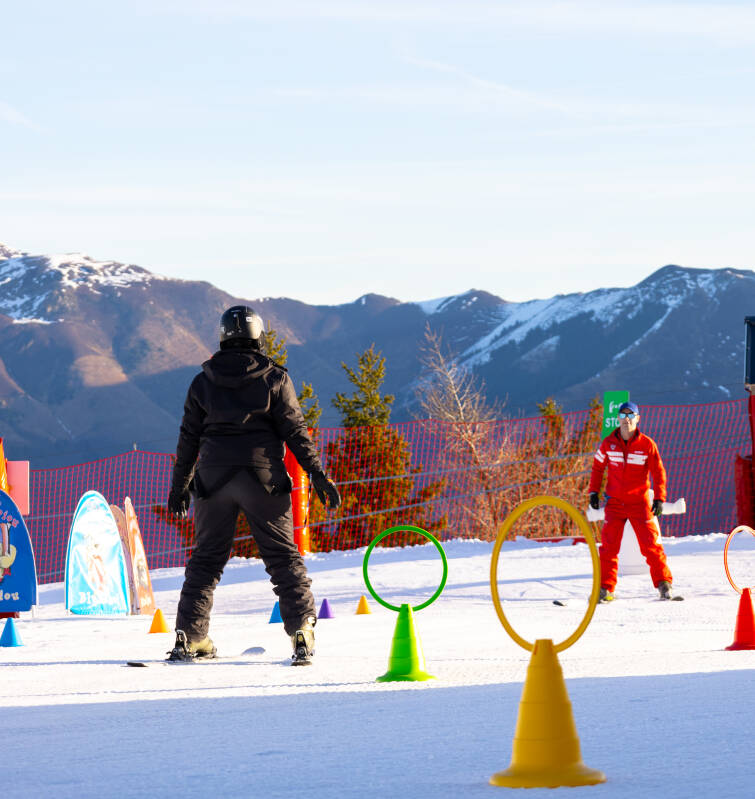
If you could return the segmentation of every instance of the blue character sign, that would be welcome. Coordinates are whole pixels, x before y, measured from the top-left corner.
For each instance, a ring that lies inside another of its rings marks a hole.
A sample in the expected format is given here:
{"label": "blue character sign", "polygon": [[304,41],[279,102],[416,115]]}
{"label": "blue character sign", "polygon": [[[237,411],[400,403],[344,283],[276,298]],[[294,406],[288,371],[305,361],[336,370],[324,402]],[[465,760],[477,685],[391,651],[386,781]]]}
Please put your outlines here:
{"label": "blue character sign", "polygon": [[65,587],[66,607],[70,612],[82,615],[129,615],[129,585],[124,554],[118,527],[108,504],[104,497],[96,491],[88,491],[82,496],[75,511],[71,527],[66,558]]}
{"label": "blue character sign", "polygon": [[37,604],[37,580],[34,556],[28,531],[22,516],[15,503],[7,493],[0,489],[0,613],[27,611]]}

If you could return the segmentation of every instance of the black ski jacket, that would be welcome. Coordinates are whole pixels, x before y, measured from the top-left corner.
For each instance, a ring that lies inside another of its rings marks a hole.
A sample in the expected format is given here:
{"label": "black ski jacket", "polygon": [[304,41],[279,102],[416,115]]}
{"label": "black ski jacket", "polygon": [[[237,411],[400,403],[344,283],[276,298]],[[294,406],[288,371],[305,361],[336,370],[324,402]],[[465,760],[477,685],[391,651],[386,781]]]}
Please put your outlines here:
{"label": "black ski jacket", "polygon": [[235,468],[249,467],[269,493],[285,493],[291,490],[291,482],[283,463],[284,441],[304,470],[311,474],[322,470],[317,450],[310,438],[292,382],[285,369],[257,351],[220,350],[202,365],[202,371],[193,380],[187,393],[173,473],[172,488],[179,492],[187,491],[196,467],[228,467],[228,476],[232,476]]}

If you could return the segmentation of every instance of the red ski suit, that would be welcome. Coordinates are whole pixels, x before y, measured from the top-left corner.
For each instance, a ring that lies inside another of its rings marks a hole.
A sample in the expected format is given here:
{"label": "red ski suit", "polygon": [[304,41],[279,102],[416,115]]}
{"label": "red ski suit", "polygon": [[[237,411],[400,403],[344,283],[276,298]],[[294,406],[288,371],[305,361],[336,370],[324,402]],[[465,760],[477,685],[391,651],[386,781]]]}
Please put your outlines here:
{"label": "red ski suit", "polygon": [[606,491],[607,500],[600,550],[601,574],[601,586],[612,592],[617,584],[618,559],[625,523],[628,519],[635,532],[641,552],[647,561],[653,583],[657,587],[661,581],[672,582],[672,576],[667,564],[665,554],[659,540],[660,529],[652,513],[649,492],[651,475],[653,480],[654,498],[666,501],[666,473],[655,442],[637,430],[629,441],[624,441],[618,428],[602,441],[594,457],[589,492],[599,492],[605,470],[608,469]]}

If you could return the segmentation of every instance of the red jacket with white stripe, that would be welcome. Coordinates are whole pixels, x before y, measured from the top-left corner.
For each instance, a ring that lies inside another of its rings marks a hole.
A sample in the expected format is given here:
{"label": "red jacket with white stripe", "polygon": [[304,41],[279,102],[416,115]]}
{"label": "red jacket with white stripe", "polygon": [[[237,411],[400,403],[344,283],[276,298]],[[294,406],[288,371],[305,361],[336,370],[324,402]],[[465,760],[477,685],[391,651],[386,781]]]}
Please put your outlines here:
{"label": "red jacket with white stripe", "polygon": [[602,441],[594,457],[589,488],[589,492],[599,492],[605,469],[608,473],[605,492],[608,497],[629,503],[649,502],[650,476],[652,476],[655,499],[666,500],[666,473],[655,442],[638,430],[627,443],[622,437],[618,428]]}

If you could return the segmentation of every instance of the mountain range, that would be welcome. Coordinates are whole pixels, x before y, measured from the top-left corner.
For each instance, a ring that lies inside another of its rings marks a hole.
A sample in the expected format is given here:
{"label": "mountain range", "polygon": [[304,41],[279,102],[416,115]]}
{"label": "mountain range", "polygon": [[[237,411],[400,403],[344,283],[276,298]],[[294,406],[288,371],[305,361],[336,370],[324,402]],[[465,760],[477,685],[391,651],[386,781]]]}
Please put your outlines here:
{"label": "mountain range", "polygon": [[383,390],[396,395],[392,421],[406,420],[417,414],[416,391],[421,369],[418,356],[427,326],[440,333],[459,363],[483,380],[489,398],[502,401],[507,415],[533,415],[538,403],[551,396],[567,410],[583,408],[606,389],[628,389],[639,404],[698,403],[743,396],[743,316],[755,314],[755,273],[748,270],[663,267],[635,286],[555,296],[549,299],[513,303],[479,289],[440,299],[409,303],[370,293],[344,305],[317,306],[286,298],[251,299],[231,296],[207,282],[165,278],[138,266],[93,259],[85,254],[31,255],[0,244],[0,429],[8,458],[32,460],[32,469],[77,463],[132,449],[173,451],[187,386],[201,364],[216,349],[218,317],[228,305],[248,303],[287,341],[288,367],[296,384],[312,382],[323,410],[322,426],[336,426],[341,422],[330,401],[338,391],[351,391],[341,362],[355,366],[357,355],[374,343],[386,358],[387,375]]}

